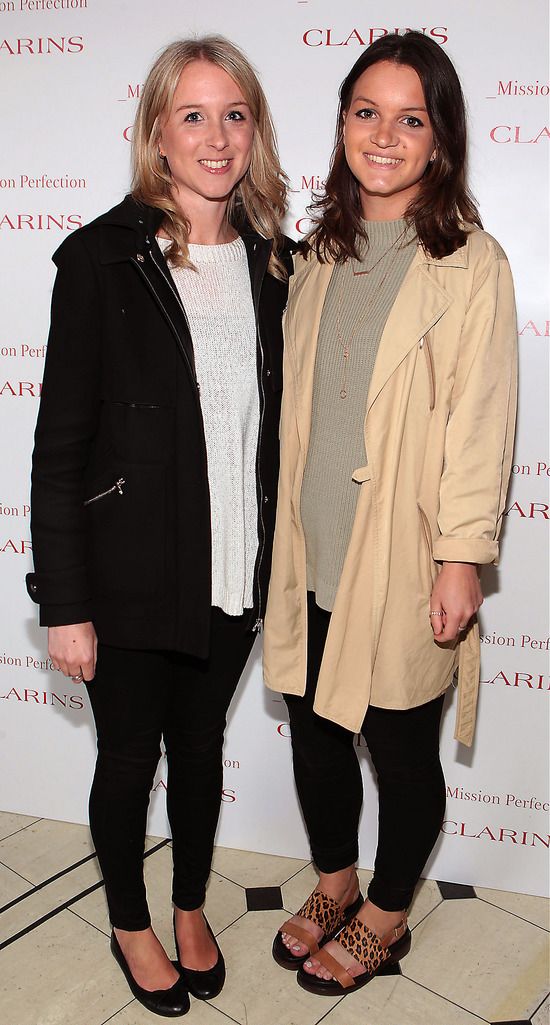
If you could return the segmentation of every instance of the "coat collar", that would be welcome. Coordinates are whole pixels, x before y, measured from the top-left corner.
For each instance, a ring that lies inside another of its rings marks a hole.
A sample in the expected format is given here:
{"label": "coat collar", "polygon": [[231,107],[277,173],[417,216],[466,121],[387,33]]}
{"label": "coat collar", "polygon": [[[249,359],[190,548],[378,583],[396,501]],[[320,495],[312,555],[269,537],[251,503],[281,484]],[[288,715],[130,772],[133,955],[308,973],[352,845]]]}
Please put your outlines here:
{"label": "coat collar", "polygon": [[[163,219],[163,213],[160,209],[146,205],[135,200],[131,195],[127,195],[123,201],[84,227],[85,231],[95,228],[100,229],[100,262],[104,265],[121,262],[137,257],[138,252],[143,255],[145,246],[155,238]],[[244,224],[238,229],[247,250],[252,277],[252,265],[257,260],[261,263],[267,265],[271,250],[272,242],[251,229],[249,225]],[[122,230],[113,231],[113,228]]]}

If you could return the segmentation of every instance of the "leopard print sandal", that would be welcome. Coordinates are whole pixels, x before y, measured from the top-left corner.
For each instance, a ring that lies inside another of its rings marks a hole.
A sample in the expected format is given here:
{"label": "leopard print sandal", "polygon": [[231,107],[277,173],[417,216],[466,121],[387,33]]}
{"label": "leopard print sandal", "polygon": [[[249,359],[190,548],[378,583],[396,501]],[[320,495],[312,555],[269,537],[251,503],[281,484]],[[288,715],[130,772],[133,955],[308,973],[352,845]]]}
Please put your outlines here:
{"label": "leopard print sandal", "polygon": [[376,975],[382,975],[410,951],[411,935],[405,915],[399,924],[380,938],[355,916],[335,938],[339,945],[351,954],[355,960],[365,968],[365,972],[353,978],[342,964],[325,949],[321,949],[315,954],[316,960],[334,976],[331,980],[324,980],[313,974],[308,974],[302,966],[298,972],[297,981],[302,988],[312,993],[333,996],[342,996],[359,989],[366,984]]}
{"label": "leopard print sandal", "polygon": [[[317,954],[321,946],[334,937],[354,916],[361,907],[364,901],[360,892],[354,902],[345,909],[333,898],[319,891],[313,891],[296,914],[323,929],[324,936],[316,942],[311,933],[289,920],[283,923],[273,941],[272,952],[274,959],[281,967],[291,970],[297,970],[308,957]],[[284,943],[282,937],[283,932],[289,933],[308,948],[308,952],[304,955],[293,954]]]}

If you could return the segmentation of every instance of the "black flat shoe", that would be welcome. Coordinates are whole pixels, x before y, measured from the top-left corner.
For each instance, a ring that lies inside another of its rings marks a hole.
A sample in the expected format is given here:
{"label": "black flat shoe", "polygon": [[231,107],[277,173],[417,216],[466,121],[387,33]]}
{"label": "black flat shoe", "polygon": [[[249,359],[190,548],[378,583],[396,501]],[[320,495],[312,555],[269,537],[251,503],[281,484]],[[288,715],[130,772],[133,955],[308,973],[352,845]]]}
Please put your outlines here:
{"label": "black flat shoe", "polygon": [[[272,956],[280,967],[295,971],[301,967],[305,961],[330,940],[353,918],[363,905],[364,899],[360,891],[353,904],[343,909],[336,900],[319,891],[313,891],[296,914],[311,922],[324,930],[324,935],[318,943],[314,943],[312,935],[289,920],[283,924],[274,939],[272,947]],[[309,948],[305,955],[293,954],[282,940],[282,932],[288,932]]]}
{"label": "black flat shoe", "polygon": [[174,914],[173,922],[174,936],[178,968],[189,991],[197,1000],[209,1000],[218,995],[222,989],[225,981],[226,972],[224,958],[216,939],[205,916],[205,920],[208,931],[217,949],[218,957],[214,966],[206,970],[196,970],[187,968],[181,964],[177,939]]}
{"label": "black flat shoe", "polygon": [[185,981],[180,977],[173,986],[165,990],[149,991],[139,986],[133,977],[115,934],[113,930],[111,937],[111,952],[122,970],[133,996],[145,1007],[154,1014],[169,1017],[183,1016],[189,1011],[190,1003]]}

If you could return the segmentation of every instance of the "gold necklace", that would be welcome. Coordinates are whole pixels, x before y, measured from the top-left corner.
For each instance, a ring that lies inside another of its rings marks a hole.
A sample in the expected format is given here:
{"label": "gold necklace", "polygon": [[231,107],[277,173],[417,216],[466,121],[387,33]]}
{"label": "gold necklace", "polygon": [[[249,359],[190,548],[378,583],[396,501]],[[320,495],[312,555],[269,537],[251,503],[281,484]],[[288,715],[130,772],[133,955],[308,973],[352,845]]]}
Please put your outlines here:
{"label": "gold necklace", "polygon": [[[339,394],[341,399],[346,399],[348,392],[347,368],[351,350],[351,345],[359,331],[366,321],[374,302],[384,285],[390,270],[394,266],[391,260],[380,281],[369,300],[361,317],[356,320],[352,327],[351,336],[346,343],[342,340],[341,321],[344,285],[344,272],[341,274],[337,305],[337,319],[336,326],[337,340],[342,349],[343,357],[343,364],[342,379]],[[357,272],[351,267],[353,276],[360,276],[366,274],[370,274],[397,245],[407,230],[407,225],[404,230],[375,263],[367,270]]]}
{"label": "gold necklace", "polygon": [[406,233],[409,226],[407,223],[400,234],[382,254],[376,262],[372,266],[372,267],[357,271],[353,269],[353,264],[352,269],[353,276],[361,276],[370,274],[391,250],[396,247]]}

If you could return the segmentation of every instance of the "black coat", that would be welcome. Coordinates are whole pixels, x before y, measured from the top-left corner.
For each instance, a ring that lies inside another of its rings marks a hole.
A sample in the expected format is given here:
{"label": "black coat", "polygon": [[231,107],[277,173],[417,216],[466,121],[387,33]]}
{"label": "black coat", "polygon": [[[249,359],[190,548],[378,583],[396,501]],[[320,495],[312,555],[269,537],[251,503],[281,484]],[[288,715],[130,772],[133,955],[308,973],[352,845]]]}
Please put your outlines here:
{"label": "black coat", "polygon": [[[54,256],[58,271],[53,291],[51,324],[33,459],[31,519],[35,572],[27,576],[28,593],[41,607],[41,624],[48,626],[93,621],[101,641],[122,647],[172,649],[203,657],[208,653],[211,597],[211,528],[205,440],[192,344],[186,316],[155,237],[162,218],[161,211],[126,200],[65,240]],[[241,233],[247,251],[256,319],[260,426],[257,466],[259,548],[254,580],[254,606],[251,628],[263,617],[270,571],[279,464],[278,431],[282,382],[282,316],[289,286],[266,272],[272,243],[245,229]],[[292,273],[291,243],[287,243],[285,260]]]}

